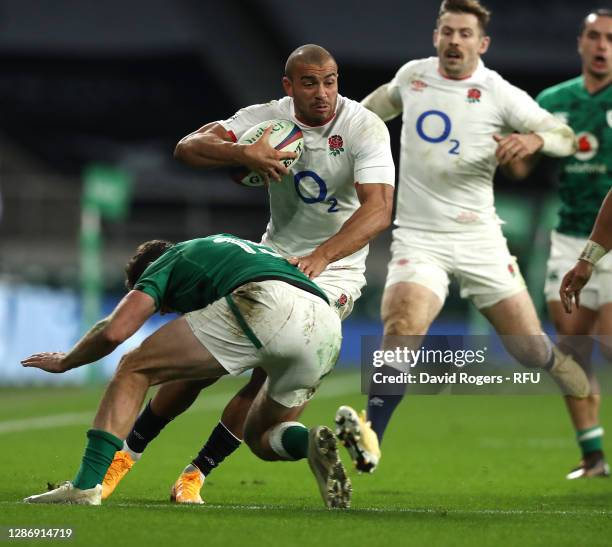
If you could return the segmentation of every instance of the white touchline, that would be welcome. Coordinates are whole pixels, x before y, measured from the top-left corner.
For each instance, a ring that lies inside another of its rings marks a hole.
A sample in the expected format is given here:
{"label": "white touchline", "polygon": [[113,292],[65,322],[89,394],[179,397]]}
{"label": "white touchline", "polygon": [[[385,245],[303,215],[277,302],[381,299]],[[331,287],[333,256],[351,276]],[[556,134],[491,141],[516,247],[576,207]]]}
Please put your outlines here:
{"label": "white touchline", "polygon": [[[86,425],[92,422],[95,410],[84,412],[68,413],[0,421],[0,435],[39,429]],[[359,390],[359,374],[342,374],[325,379],[315,399],[322,399],[351,394],[357,394]],[[234,394],[233,390],[208,396],[205,391],[191,408],[191,412],[199,412],[217,409],[221,410]]]}
{"label": "white touchline", "polygon": [[[501,509],[483,509],[437,508],[415,508],[403,507],[395,508],[373,507],[362,507],[360,508],[352,508],[347,512],[354,513],[382,513],[427,514],[443,516],[450,514],[519,516],[524,515],[565,516],[575,516],[579,517],[592,516],[612,516],[612,510],[571,510]],[[264,511],[281,511],[294,508],[289,505],[236,505],[208,504],[203,505],[179,504],[168,502],[154,504],[150,503],[133,503],[125,502],[117,503],[109,502],[104,504],[108,507],[167,509],[186,511],[229,510]],[[329,513],[329,509],[300,507],[301,511],[305,509],[311,512]],[[0,505],[23,505],[21,501],[6,501],[0,501]]]}

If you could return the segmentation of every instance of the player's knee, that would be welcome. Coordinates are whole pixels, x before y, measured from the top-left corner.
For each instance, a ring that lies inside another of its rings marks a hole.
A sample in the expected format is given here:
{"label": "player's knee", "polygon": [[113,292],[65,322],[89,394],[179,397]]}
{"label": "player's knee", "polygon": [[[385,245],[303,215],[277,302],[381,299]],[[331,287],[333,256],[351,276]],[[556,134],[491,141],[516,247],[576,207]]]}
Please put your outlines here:
{"label": "player's knee", "polygon": [[244,433],[244,441],[254,455],[263,460],[269,460],[273,459],[270,456],[269,451],[265,449],[262,436],[260,432],[255,430],[254,428],[246,427]]}
{"label": "player's knee", "polygon": [[530,369],[541,368],[545,368],[550,362],[552,355],[552,345],[547,340],[542,337],[524,336],[519,337],[513,337],[510,342],[506,341],[506,348],[513,357],[523,366]]}
{"label": "player's knee", "polygon": [[415,320],[404,313],[398,311],[394,311],[383,315],[384,331],[384,335],[394,336],[402,336],[417,335],[422,333],[424,326],[419,324],[421,322]]}
{"label": "player's knee", "polygon": [[138,348],[133,350],[132,350],[122,356],[115,372],[114,377],[119,378],[135,374],[140,374],[148,379],[151,384],[153,379],[147,373],[147,368],[143,366],[144,362],[141,356]]}

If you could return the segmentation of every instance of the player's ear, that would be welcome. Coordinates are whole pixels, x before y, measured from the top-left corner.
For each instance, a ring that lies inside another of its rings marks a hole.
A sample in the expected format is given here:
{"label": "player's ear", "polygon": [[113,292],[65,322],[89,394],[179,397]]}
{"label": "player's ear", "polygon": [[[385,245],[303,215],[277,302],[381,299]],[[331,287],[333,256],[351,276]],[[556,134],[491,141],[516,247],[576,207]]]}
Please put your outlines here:
{"label": "player's ear", "polygon": [[282,82],[283,88],[287,96],[293,97],[293,88],[291,80],[286,76],[284,76],[282,80]]}
{"label": "player's ear", "polygon": [[484,36],[481,40],[481,42],[479,50],[479,54],[481,55],[487,52],[488,49],[490,45],[490,37],[488,36]]}
{"label": "player's ear", "polygon": [[436,49],[438,46],[438,41],[439,35],[437,27],[433,32],[433,44]]}

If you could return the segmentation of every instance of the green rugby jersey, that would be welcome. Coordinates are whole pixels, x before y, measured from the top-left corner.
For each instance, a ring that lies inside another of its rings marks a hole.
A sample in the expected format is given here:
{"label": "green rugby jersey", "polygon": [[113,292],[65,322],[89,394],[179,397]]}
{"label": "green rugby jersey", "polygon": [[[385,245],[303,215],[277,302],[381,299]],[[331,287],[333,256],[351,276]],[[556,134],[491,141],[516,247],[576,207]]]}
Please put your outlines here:
{"label": "green rugby jersey", "polygon": [[584,85],[583,77],[580,76],[547,89],[540,93],[536,100],[544,108],[564,120],[576,133],[578,140],[578,152],[573,156],[559,159],[559,194],[562,202],[557,229],[560,233],[586,238],[590,233],[603,199],[612,185],[612,84],[593,95],[589,94]]}
{"label": "green rugby jersey", "polygon": [[134,288],[151,296],[155,300],[156,310],[163,306],[181,313],[185,313],[200,309],[229,294],[236,288],[251,281],[270,279],[282,280],[319,296],[328,302],[324,292],[305,275],[270,248],[227,234],[217,234],[205,238],[195,239],[179,243],[170,248],[159,258],[148,266],[138,280]]}

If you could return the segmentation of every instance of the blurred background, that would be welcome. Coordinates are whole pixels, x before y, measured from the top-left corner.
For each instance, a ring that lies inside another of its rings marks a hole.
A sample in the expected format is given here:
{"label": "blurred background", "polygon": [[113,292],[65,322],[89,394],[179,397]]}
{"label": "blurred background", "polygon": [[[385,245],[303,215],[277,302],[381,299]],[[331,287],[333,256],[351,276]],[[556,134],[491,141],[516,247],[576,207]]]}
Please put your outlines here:
{"label": "blurred background", "polygon": [[[340,66],[340,94],[359,100],[390,78],[405,61],[434,54],[431,38],[439,2],[358,1],[290,3],[273,0],[228,1],[162,0],[58,0],[51,2],[28,0],[0,0],[0,384],[94,381],[110,373],[125,345],[101,367],[88,367],[57,377],[20,369],[19,360],[33,352],[67,350],[92,323],[111,309],[123,293],[123,266],[139,242],[159,237],[178,241],[225,230],[255,241],[264,233],[268,215],[265,191],[238,187],[221,171],[198,171],[179,164],[172,157],[174,145],[183,136],[210,121],[229,117],[240,107],[281,97],[284,60],[293,49],[304,43],[318,43],[333,52]],[[573,1],[490,1],[492,46],[484,58],[487,65],[534,96],[545,87],[578,75],[581,66],[576,50],[577,29],[589,6]],[[507,222],[504,228],[537,305],[544,315],[541,296],[548,245],[548,231],[555,222],[556,200],[549,169],[543,164],[527,182],[495,181],[499,214]],[[345,327],[344,363],[359,361],[359,335],[380,332],[378,315],[391,235],[388,231],[374,242],[368,262],[368,285]],[[459,334],[483,328],[474,310],[453,292],[433,331]],[[389,124],[396,160],[399,144],[399,119]],[[132,346],[159,323],[154,322],[133,339]]]}

